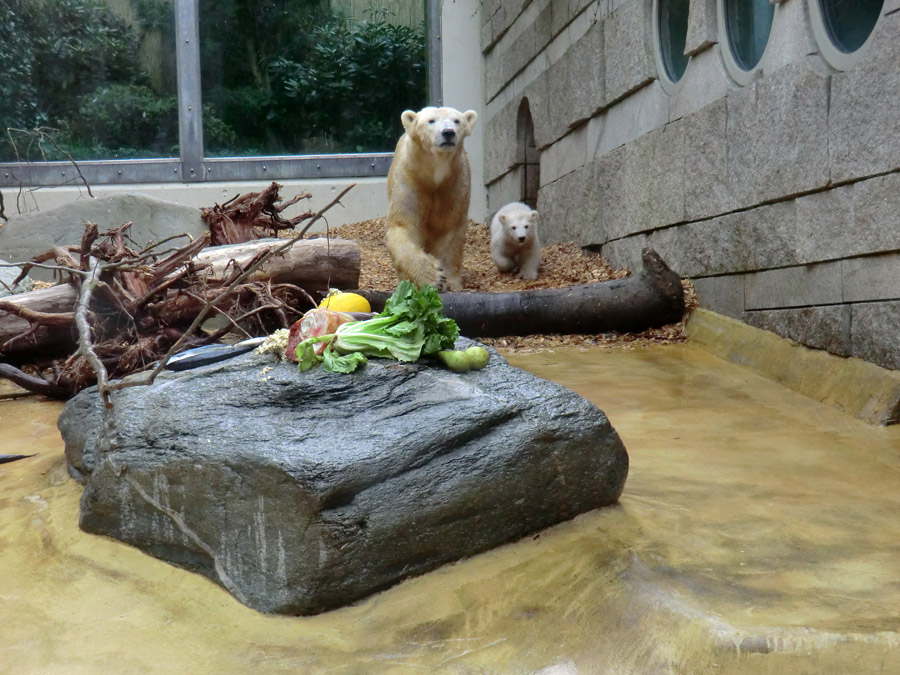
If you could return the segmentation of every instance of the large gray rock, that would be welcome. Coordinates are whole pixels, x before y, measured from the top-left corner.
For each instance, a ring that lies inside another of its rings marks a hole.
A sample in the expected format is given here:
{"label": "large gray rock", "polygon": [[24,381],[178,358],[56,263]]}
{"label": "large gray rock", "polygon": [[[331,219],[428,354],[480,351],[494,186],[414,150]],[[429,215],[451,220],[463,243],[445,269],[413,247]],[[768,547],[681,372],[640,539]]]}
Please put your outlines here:
{"label": "large gray rock", "polygon": [[206,575],[251,607],[270,613],[309,614],[348,604],[408,577],[504,543],[619,499],[627,473],[628,457],[621,441],[601,410],[569,390],[512,367],[494,351],[487,368],[460,376],[430,364],[374,360],[352,375],[329,374],[319,368],[303,373],[269,355],[248,354],[225,362],[159,378],[153,386],[124,389],[114,396],[112,449],[98,454],[99,406],[95,391],[85,391],[69,401],[58,421],[72,472],[87,483],[81,505],[81,528],[128,542],[155,556]]}
{"label": "large gray rock", "polygon": [[[97,224],[101,233],[129,222],[134,223],[127,233],[139,248],[174,235],[185,233],[195,238],[209,230],[198,208],[184,206],[136,193],[123,193],[103,198],[78,200],[52,209],[12,217],[0,230],[0,257],[15,262],[23,262],[56,246],[75,245],[80,244],[87,221]],[[31,275],[47,279],[47,273],[33,271]]]}
{"label": "large gray rock", "polygon": [[33,287],[33,283],[27,277],[14,287],[13,284],[21,271],[19,267],[13,266],[3,266],[8,264],[8,261],[0,259],[0,297],[30,291]]}

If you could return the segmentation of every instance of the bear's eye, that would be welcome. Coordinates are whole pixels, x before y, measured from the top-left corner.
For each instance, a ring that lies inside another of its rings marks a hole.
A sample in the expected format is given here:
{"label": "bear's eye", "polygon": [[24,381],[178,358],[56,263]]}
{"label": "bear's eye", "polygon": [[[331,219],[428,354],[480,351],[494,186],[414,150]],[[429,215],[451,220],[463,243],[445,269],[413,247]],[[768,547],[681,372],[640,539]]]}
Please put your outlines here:
{"label": "bear's eye", "polygon": [[455,119],[453,120],[454,124],[458,125],[460,122],[460,120],[459,119]]}
{"label": "bear's eye", "polygon": [[432,118],[433,119],[429,119],[428,123],[432,125],[436,123],[436,119]]}

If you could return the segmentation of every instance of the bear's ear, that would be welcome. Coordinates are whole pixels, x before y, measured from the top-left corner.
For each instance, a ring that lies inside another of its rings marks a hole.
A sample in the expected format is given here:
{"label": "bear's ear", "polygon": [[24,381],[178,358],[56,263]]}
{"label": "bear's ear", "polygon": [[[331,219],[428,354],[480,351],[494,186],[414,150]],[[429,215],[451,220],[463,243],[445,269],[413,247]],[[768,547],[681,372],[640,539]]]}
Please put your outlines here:
{"label": "bear's ear", "polygon": [[401,121],[405,130],[409,130],[416,120],[417,114],[414,110],[405,110],[401,115]]}
{"label": "bear's ear", "polygon": [[505,226],[508,225],[508,216],[505,214],[499,214],[498,218],[501,224]]}
{"label": "bear's ear", "polygon": [[538,211],[534,210],[532,210],[529,214],[530,220],[532,223],[536,223],[538,221],[539,215]]}
{"label": "bear's ear", "polygon": [[469,110],[462,114],[466,122],[470,130],[473,127],[478,117],[477,113],[473,110]]}

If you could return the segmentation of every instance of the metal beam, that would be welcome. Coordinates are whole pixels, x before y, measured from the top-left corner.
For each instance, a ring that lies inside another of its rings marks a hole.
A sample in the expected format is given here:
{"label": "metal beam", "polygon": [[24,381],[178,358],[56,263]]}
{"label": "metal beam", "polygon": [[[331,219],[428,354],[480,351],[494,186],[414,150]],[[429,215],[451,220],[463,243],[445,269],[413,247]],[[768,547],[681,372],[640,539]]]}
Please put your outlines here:
{"label": "metal beam", "polygon": [[[116,160],[98,160],[13,163],[0,163],[0,188],[35,187],[84,184],[97,185],[152,183],[368,177],[387,176],[393,153],[252,157],[204,158],[198,0],[175,0],[177,89],[179,112],[179,158]],[[428,83],[428,104],[439,106],[443,104],[441,65],[441,0],[419,0],[425,3]]]}
{"label": "metal beam", "polygon": [[428,90],[427,94],[429,105],[440,107],[443,103],[442,62],[441,15],[441,6],[442,0],[426,0],[426,20],[427,32],[426,36],[427,46],[427,83]]}
{"label": "metal beam", "polygon": [[180,179],[184,181],[204,180],[203,160],[204,154],[202,111],[201,72],[199,41],[199,21],[198,0],[176,0],[176,62],[179,122],[179,145],[182,167]]}

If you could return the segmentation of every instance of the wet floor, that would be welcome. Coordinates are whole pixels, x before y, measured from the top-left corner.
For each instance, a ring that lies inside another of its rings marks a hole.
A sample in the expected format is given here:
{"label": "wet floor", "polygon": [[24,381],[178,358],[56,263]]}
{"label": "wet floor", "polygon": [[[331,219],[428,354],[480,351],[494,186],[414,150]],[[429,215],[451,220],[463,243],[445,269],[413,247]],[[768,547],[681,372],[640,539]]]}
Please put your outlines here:
{"label": "wet floor", "polygon": [[606,412],[630,452],[631,470],[620,505],[593,512],[529,538],[408,581],[352,607],[307,618],[268,617],[242,606],[217,585],[114,541],[82,533],[76,526],[81,488],[67,477],[55,421],[61,406],[32,399],[0,400],[0,453],[41,454],[0,468],[0,673],[362,673],[642,673],[900,673],[900,428],[871,427],[686,344],[625,351],[596,350],[510,356],[511,363],[575,389]]}

